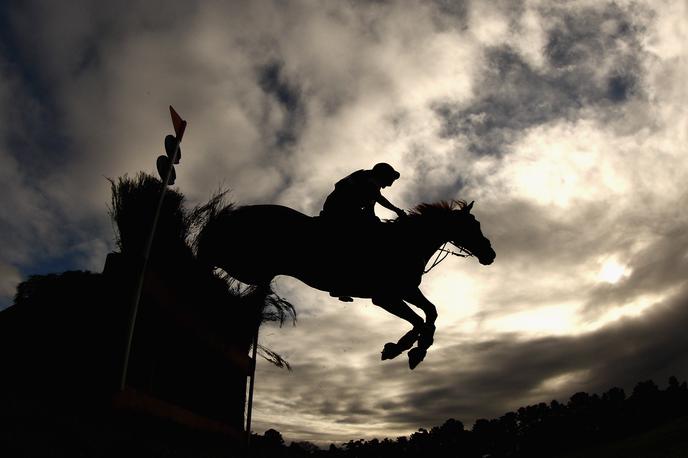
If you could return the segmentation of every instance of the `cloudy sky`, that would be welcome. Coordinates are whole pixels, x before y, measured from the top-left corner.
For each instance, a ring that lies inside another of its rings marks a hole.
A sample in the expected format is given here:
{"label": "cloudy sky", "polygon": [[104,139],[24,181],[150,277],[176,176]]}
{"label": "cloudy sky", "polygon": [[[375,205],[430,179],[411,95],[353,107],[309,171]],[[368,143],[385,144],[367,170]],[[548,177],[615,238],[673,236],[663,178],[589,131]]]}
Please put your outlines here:
{"label": "cloudy sky", "polygon": [[295,327],[263,328],[261,342],[284,355],[294,367],[291,373],[260,363],[256,381],[255,429],[277,428],[288,438],[322,442],[405,434],[455,417],[470,426],[476,418],[495,416],[527,403],[567,398],[576,391],[600,391],[653,377],[662,386],[670,374],[687,379],[688,266],[687,163],[688,117],[688,8],[685,1],[435,1],[152,2],[2,2],[0,19],[0,309],[9,306],[17,283],[31,274],[77,269],[102,270],[106,253],[114,248],[112,228],[106,215],[110,177],[154,170],[154,161],[170,128],[167,106],[173,104],[189,123],[177,172],[179,189],[195,204],[222,186],[232,188],[231,199],[239,203],[279,203],[316,215],[337,178],[380,161],[391,162],[403,177],[384,194],[397,205],[408,209],[421,202],[457,198],[476,201],[474,212],[498,254],[495,263],[487,268],[472,260],[450,259],[426,276],[421,288],[439,311],[436,343],[417,370],[409,371],[405,357],[383,362],[378,357],[383,345],[405,333],[407,325],[363,299],[347,305],[289,278],[278,278],[275,288],[298,308],[299,320]]}

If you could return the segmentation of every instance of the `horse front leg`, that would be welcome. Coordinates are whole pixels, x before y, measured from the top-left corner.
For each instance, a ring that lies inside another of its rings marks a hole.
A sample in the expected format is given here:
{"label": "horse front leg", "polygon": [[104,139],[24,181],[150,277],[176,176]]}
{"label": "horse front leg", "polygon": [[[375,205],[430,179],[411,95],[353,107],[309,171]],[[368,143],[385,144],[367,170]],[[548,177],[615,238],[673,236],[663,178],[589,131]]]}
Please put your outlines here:
{"label": "horse front leg", "polygon": [[407,321],[413,325],[413,328],[401,337],[396,344],[391,342],[385,344],[382,352],[381,359],[383,360],[395,358],[403,352],[409,350],[417,340],[424,323],[423,319],[412,310],[403,300],[386,298],[373,298],[372,302],[376,305],[395,315]]}
{"label": "horse front leg", "polygon": [[405,294],[402,299],[416,306],[422,310],[426,316],[426,323],[433,326],[438,316],[436,308],[422,293],[419,288],[416,288]]}
{"label": "horse front leg", "polygon": [[395,358],[405,351],[409,350],[417,340],[421,331],[419,327],[414,327],[400,338],[397,343],[390,342],[385,344],[381,356],[381,360],[393,359]]}
{"label": "horse front leg", "polygon": [[438,316],[436,308],[422,293],[419,288],[416,288],[404,296],[404,300],[420,308],[426,316],[426,320],[420,331],[418,338],[418,346],[409,352],[409,364],[412,369],[418,365],[423,360],[427,353],[427,349],[434,343],[434,335],[436,328],[434,324]]}

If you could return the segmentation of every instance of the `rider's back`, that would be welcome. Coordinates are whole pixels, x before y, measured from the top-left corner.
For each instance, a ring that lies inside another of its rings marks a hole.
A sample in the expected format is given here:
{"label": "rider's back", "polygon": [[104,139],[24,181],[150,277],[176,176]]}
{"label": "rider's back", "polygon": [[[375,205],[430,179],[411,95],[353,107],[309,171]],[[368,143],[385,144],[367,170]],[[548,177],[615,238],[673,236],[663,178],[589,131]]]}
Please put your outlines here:
{"label": "rider's back", "polygon": [[373,181],[370,170],[359,170],[336,182],[334,191],[327,197],[320,216],[342,219],[359,217],[365,211],[372,211],[376,198],[380,192],[380,187]]}

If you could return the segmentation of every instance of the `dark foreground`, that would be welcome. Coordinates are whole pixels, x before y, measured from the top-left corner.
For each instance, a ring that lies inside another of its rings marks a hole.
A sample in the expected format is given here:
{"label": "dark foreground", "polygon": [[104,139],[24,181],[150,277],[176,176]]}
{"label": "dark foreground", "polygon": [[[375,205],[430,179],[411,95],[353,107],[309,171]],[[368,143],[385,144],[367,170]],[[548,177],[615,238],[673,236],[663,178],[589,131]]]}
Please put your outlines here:
{"label": "dark foreground", "polygon": [[[672,377],[667,388],[662,390],[651,381],[638,383],[629,397],[621,388],[613,388],[601,395],[576,392],[566,404],[555,401],[524,407],[492,420],[478,420],[469,430],[459,421],[450,419],[440,426],[392,439],[353,440],[321,450],[308,442],[293,442],[287,446],[279,432],[269,429],[264,435],[253,435],[250,455],[257,457],[468,457],[558,457],[562,458],[603,457],[688,457],[688,386]],[[245,452],[238,450],[222,435],[196,431],[168,421],[127,414],[104,416],[88,409],[71,412],[69,408],[56,409],[36,402],[4,397],[0,411],[0,457],[70,456],[107,457],[136,455],[154,457],[217,457],[246,456]]]}

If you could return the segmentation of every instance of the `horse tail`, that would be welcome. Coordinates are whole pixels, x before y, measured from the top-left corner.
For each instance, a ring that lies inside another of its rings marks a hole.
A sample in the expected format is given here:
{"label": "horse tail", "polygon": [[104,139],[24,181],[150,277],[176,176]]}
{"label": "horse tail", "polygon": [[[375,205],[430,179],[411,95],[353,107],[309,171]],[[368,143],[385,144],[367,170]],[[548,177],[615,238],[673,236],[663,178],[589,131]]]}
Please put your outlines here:
{"label": "horse tail", "polygon": [[[224,192],[215,196],[205,205],[194,210],[192,215],[199,229],[194,240],[194,249],[199,268],[210,271],[217,267],[225,267],[216,265],[223,257],[228,255],[227,248],[227,239],[232,236],[233,215],[240,208],[248,208],[223,203]],[[286,321],[296,322],[296,310],[292,304],[278,295],[272,288],[271,277],[266,277],[261,281],[251,284],[245,284],[249,287],[241,292],[249,304],[254,303],[256,310],[259,314],[261,321],[272,321],[277,322],[281,325]],[[281,365],[282,358],[276,353],[266,350],[268,356],[262,355],[277,365]]]}
{"label": "horse tail", "polygon": [[226,234],[222,229],[224,225],[223,221],[234,211],[235,207],[233,203],[226,204],[225,199],[226,191],[221,191],[216,194],[205,204],[194,209],[190,216],[193,225],[196,229],[197,236],[194,239],[193,246],[198,264],[203,270],[211,270],[216,267],[214,254],[217,250]]}

